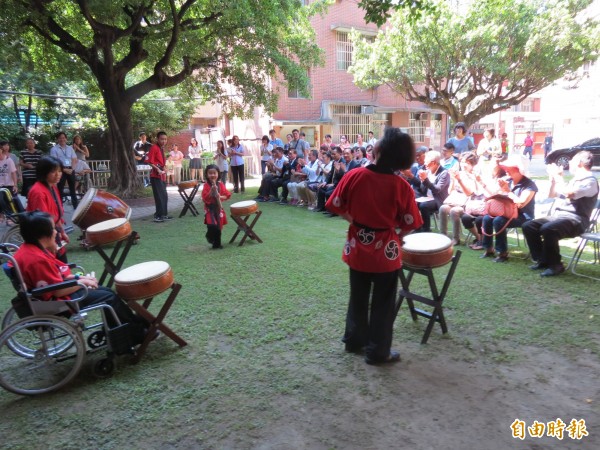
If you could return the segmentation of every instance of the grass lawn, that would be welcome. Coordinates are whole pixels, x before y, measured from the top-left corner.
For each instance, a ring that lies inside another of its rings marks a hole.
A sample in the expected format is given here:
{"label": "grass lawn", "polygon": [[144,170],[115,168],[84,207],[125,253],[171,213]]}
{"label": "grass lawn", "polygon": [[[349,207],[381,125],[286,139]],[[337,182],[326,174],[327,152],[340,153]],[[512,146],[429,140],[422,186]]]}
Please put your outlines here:
{"label": "grass lawn", "polygon": [[[235,229],[230,220],[223,233],[224,250],[210,251],[202,219],[189,216],[158,224],[148,219],[132,222],[142,239],[130,252],[125,266],[152,260],[167,260],[183,288],[165,322],[189,342],[182,349],[165,337],[151,344],[145,357],[136,366],[121,358],[116,373],[109,379],[95,379],[88,364],[75,381],[57,393],[28,399],[0,390],[2,449],[62,448],[126,449],[133,448],[425,448],[438,442],[441,448],[503,448],[512,443],[508,427],[519,409],[519,397],[527,396],[538,407],[531,406],[530,417],[546,417],[579,413],[589,422],[598,416],[599,395],[596,369],[600,363],[600,283],[568,274],[545,281],[527,268],[528,261],[512,258],[505,265],[479,259],[479,253],[462,246],[463,254],[444,305],[450,334],[443,336],[437,324],[426,346],[419,345],[426,322],[413,323],[404,304],[395,324],[394,348],[401,350],[403,362],[390,367],[367,367],[359,356],[344,353],[341,339],[348,296],[348,268],[340,261],[347,223],[299,208],[260,203],[263,213],[255,229],[265,243],[227,244]],[[509,402],[494,392],[512,385],[510,372],[522,368],[524,379],[538,380],[550,388],[562,364],[578,364],[583,354],[591,373],[574,377],[572,382],[585,378],[591,386],[589,406],[566,408],[561,399],[543,401],[535,393],[515,390]],[[101,259],[95,252],[87,252],[72,245],[68,257],[98,275],[102,272]],[[463,409],[464,418],[473,415],[473,421],[456,422],[451,409],[444,415],[444,404]],[[11,289],[5,277],[0,277],[4,305],[8,305]],[[484,419],[497,406],[500,423]],[[541,357],[552,369],[534,367]],[[442,280],[447,268],[436,269],[437,280]],[[233,201],[254,198],[250,190],[244,197],[235,196]],[[426,294],[424,279],[413,283]],[[485,438],[480,444],[468,430]],[[600,266],[587,268],[600,276]],[[419,395],[430,402],[416,401]]]}

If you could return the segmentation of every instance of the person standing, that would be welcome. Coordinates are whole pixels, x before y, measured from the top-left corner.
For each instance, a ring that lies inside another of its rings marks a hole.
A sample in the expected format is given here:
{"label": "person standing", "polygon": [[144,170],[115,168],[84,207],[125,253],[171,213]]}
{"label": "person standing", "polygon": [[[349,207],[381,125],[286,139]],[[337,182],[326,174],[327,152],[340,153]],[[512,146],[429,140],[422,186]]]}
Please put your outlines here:
{"label": "person standing", "polygon": [[[152,144],[147,141],[147,137],[144,131],[139,134],[139,140],[133,145],[134,157],[137,165],[147,165],[146,158]],[[150,183],[149,177],[144,177],[144,186],[147,187]]]}
{"label": "person standing", "polygon": [[523,155],[525,156],[529,155],[529,161],[533,160],[532,159],[532,155],[534,142],[531,136],[531,132],[527,130],[526,136],[524,140],[524,148]]}
{"label": "person standing", "polygon": [[544,158],[546,158],[548,154],[548,153],[552,151],[553,139],[551,132],[547,132],[544,141]]}
{"label": "person standing", "polygon": [[67,137],[65,133],[61,131],[56,134],[57,144],[50,149],[50,155],[58,159],[63,165],[62,172],[62,176],[57,186],[59,193],[62,198],[65,184],[68,184],[72,205],[75,210],[78,205],[78,201],[76,189],[76,182],[74,169],[77,164],[77,156],[72,146],[67,145]]}
{"label": "person standing", "polygon": [[82,138],[78,135],[74,135],[72,146],[76,153],[77,159],[85,161],[89,158],[90,154],[89,150],[85,144],[84,145]]}
{"label": "person standing", "polygon": [[14,197],[17,193],[17,169],[13,161],[10,157],[8,152],[9,146],[8,141],[0,141],[0,188],[8,188]]}
{"label": "person standing", "polygon": [[23,181],[21,195],[27,197],[30,189],[37,180],[36,169],[40,159],[44,155],[41,151],[35,148],[35,142],[32,138],[28,138],[25,143],[27,149],[21,151],[19,164],[21,165]]}
{"label": "person standing", "polygon": [[[401,236],[420,227],[422,223],[413,192],[409,184],[393,172],[410,168],[415,156],[415,149],[413,139],[398,128],[386,128],[383,138],[376,145],[376,163],[364,168],[358,168],[347,173],[341,180],[327,202],[326,207],[330,212],[340,215],[350,223],[342,256],[343,261],[350,267],[350,294],[343,340],[346,351],[359,353],[365,348],[365,362],[369,364],[400,362],[400,353],[391,350],[398,278],[401,267]],[[399,227],[400,235],[395,232]]]}
{"label": "person standing", "polygon": [[199,180],[202,184],[204,181],[204,177],[202,169],[202,149],[198,142],[195,138],[191,138],[190,144],[188,148],[188,156],[190,160],[190,178],[193,180]]}
{"label": "person standing", "polygon": [[179,150],[177,145],[173,143],[172,149],[170,153],[173,164],[173,183],[177,186],[181,181],[182,166],[182,162],[184,157],[183,153]]}
{"label": "person standing", "polygon": [[207,232],[205,236],[208,242],[212,245],[211,249],[222,249],[221,240],[221,236],[223,227],[227,222],[227,217],[222,205],[222,201],[226,201],[231,197],[231,193],[227,190],[225,184],[219,181],[219,171],[217,165],[211,164],[206,167],[205,178],[207,182],[203,185],[202,198],[204,204],[205,218],[204,222],[207,226]]}
{"label": "person standing", "polygon": [[269,132],[270,139],[269,144],[271,145],[272,149],[279,147],[284,147],[283,141],[279,138],[276,137],[276,133],[274,129],[271,129]]}
{"label": "person standing", "polygon": [[466,132],[466,127],[463,122],[459,122],[455,124],[454,130],[455,136],[449,139],[448,142],[450,142],[454,145],[455,149],[455,153],[458,158],[460,154],[469,151],[475,150],[475,146],[472,140],[467,137]]}
{"label": "person standing", "polygon": [[377,140],[374,136],[374,135],[373,131],[368,131],[368,140],[367,144],[372,146],[374,147]]}
{"label": "person standing", "polygon": [[222,140],[218,140],[217,143],[217,149],[215,155],[214,154],[215,163],[219,170],[220,175],[219,179],[225,186],[227,181],[229,168],[228,159],[228,152]]}
{"label": "person standing", "polygon": [[243,194],[245,192],[244,175],[244,161],[243,157],[245,154],[244,146],[241,144],[238,136],[234,135],[232,139],[232,145],[229,153],[230,155],[230,169],[233,175],[234,189],[234,193],[240,192],[240,187]]}
{"label": "person standing", "polygon": [[501,157],[502,161],[508,157],[509,147],[509,142],[507,137],[507,133],[502,133],[500,143],[502,153]]}
{"label": "person standing", "polygon": [[167,134],[161,130],[157,135],[157,143],[151,146],[147,156],[147,162],[152,168],[150,175],[150,181],[155,203],[155,207],[154,222],[162,222],[173,218],[167,215],[168,207],[168,197],[166,187],[166,167],[165,152],[167,141]]}
{"label": "person standing", "polygon": [[269,143],[269,137],[265,135],[261,140],[260,152],[261,158],[261,175],[264,176],[265,174],[268,161],[272,160],[272,151],[274,147]]}

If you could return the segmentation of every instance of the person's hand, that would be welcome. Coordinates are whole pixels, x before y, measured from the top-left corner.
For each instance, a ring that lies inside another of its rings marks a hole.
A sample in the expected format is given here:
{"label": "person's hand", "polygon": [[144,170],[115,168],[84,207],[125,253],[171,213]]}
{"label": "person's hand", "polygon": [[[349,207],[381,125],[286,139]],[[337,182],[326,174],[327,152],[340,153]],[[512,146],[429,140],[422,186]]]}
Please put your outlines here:
{"label": "person's hand", "polygon": [[79,276],[79,281],[87,287],[91,289],[97,289],[98,287],[98,281],[94,276],[90,275]]}
{"label": "person's hand", "polygon": [[428,174],[427,170],[419,170],[418,173],[419,178],[422,182],[423,181],[426,179]]}
{"label": "person's hand", "polygon": [[409,179],[413,179],[414,177],[414,175],[410,169],[405,169],[400,172],[405,178]]}
{"label": "person's hand", "polygon": [[499,178],[501,179],[498,179],[498,184],[500,188],[500,190],[504,193],[509,193],[510,191],[509,185],[507,181],[503,179]]}

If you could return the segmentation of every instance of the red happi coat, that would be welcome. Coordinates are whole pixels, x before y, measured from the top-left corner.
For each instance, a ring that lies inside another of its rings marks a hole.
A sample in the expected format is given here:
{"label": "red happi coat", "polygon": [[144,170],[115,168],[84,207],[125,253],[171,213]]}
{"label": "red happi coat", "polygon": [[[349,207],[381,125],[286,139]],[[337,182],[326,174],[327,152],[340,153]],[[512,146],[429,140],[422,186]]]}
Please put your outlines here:
{"label": "red happi coat", "polygon": [[[208,182],[204,184],[202,191],[202,199],[204,203],[205,220],[204,223],[208,225],[218,225],[221,230],[226,223],[227,225],[227,217],[224,210],[222,208],[217,213],[216,199],[210,195],[211,186]],[[232,194],[228,191],[223,183],[219,181],[218,183],[220,195],[225,196],[229,199]]]}
{"label": "red happi coat", "polygon": [[327,210],[340,215],[349,214],[353,221],[349,227],[343,253],[343,261],[355,270],[372,273],[390,272],[401,268],[400,238],[396,232],[398,227],[403,235],[422,226],[422,219],[414,197],[414,192],[407,181],[397,175],[377,172],[374,166],[363,168],[357,168],[345,174],[330,197],[326,205]]}

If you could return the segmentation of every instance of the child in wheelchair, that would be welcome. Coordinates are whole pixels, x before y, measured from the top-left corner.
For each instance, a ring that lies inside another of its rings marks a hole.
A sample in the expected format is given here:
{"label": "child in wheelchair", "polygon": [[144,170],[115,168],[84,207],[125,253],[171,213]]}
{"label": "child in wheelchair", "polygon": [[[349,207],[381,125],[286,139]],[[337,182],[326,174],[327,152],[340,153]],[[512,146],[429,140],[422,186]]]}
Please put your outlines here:
{"label": "child in wheelchair", "polygon": [[[74,279],[88,288],[87,296],[78,302],[80,308],[103,304],[109,305],[114,311],[121,324],[129,324],[129,342],[133,345],[138,345],[143,341],[149,325],[146,320],[138,316],[110,289],[98,285],[97,279],[93,276],[72,274],[69,266],[56,258],[57,246],[55,237],[57,232],[52,219],[48,213],[37,211],[21,214],[19,219],[21,233],[24,242],[15,253],[14,257],[20,269],[25,283],[29,290]],[[41,300],[67,300],[80,297],[84,294],[84,289],[78,286],[74,286],[41,294]],[[107,324],[110,329],[120,326],[111,314],[106,314]]]}

